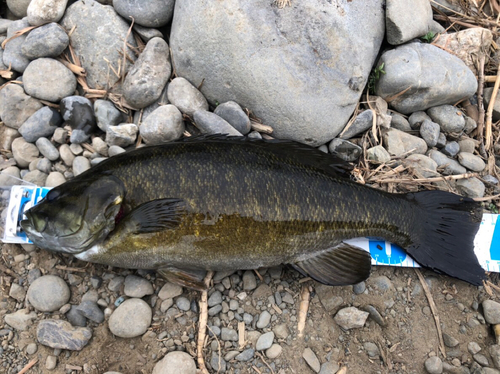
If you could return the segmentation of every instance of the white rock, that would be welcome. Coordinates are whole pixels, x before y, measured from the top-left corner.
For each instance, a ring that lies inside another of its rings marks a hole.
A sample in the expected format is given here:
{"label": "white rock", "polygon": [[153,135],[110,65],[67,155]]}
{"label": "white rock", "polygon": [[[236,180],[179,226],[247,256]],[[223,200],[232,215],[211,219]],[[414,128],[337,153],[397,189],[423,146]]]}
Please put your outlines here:
{"label": "white rock", "polygon": [[30,4],[27,9],[27,13],[28,21],[32,26],[37,26],[52,22],[58,22],[62,17],[65,11],[68,0],[32,0]]}

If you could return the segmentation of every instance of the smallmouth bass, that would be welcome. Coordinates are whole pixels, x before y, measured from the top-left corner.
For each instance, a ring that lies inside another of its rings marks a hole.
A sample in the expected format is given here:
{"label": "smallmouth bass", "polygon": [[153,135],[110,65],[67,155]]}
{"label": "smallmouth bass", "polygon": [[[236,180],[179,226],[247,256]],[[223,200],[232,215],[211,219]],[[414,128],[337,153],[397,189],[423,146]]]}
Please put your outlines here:
{"label": "smallmouth bass", "polygon": [[473,251],[473,240],[481,222],[482,212],[481,205],[468,198],[441,191],[427,191],[403,194],[391,194],[355,183],[350,180],[345,162],[308,146],[286,141],[263,141],[221,136],[204,136],[157,146],[145,147],[115,156],[50,191],[42,202],[30,209],[20,224],[34,244],[44,249],[74,254],[78,259],[124,268],[155,269],[168,279],[195,289],[203,289],[202,279],[205,271],[252,269],[287,264],[318,281],[330,285],[354,284],[368,278],[371,266],[370,253],[342,241],[353,238],[367,236],[385,239],[401,246],[421,265],[477,285],[481,284],[484,274]]}

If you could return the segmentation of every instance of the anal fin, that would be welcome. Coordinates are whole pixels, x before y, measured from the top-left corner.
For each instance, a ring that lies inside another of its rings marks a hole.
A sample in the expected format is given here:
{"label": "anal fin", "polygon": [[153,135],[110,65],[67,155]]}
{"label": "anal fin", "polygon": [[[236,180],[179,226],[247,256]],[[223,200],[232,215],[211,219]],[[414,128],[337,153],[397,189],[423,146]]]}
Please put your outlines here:
{"label": "anal fin", "polygon": [[298,271],[309,276],[315,280],[326,285],[337,286],[350,285],[358,283],[368,278],[370,274],[371,266],[371,257],[369,253],[358,247],[346,243],[342,243],[316,256],[309,259],[291,264]]}
{"label": "anal fin", "polygon": [[167,268],[163,268],[156,270],[162,277],[171,282],[179,285],[185,287],[199,291],[203,291],[207,288],[204,282],[204,279],[206,275],[206,271],[204,270],[184,269],[180,269],[172,267]]}

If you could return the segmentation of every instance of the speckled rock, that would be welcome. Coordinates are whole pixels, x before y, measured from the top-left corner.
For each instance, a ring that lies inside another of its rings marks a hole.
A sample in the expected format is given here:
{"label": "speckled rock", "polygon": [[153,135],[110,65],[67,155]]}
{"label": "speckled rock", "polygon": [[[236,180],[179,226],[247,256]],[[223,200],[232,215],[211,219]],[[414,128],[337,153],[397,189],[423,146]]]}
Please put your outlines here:
{"label": "speckled rock", "polygon": [[56,349],[81,350],[88,342],[92,336],[92,332],[89,328],[83,327],[74,327],[68,322],[60,320],[48,319],[39,322],[37,329],[37,340],[42,344]]}
{"label": "speckled rock", "polygon": [[133,144],[136,140],[139,129],[136,124],[125,123],[115,126],[109,126],[106,135],[106,142],[109,146],[116,145],[122,147],[126,147]]}
{"label": "speckled rock", "polygon": [[23,77],[23,82],[26,93],[36,98],[53,102],[59,102],[61,99],[74,93],[76,88],[76,79],[73,73],[65,66],[60,62],[56,60],[48,58],[39,58],[29,63],[24,72]]}
{"label": "speckled rock", "polygon": [[66,32],[56,23],[50,23],[35,29],[30,32],[24,41],[21,47],[22,53],[28,58],[32,60],[43,57],[56,57],[60,55],[69,44],[69,38]]}
{"label": "speckled rock", "polygon": [[29,23],[34,26],[37,26],[52,22],[58,22],[62,17],[65,11],[68,0],[32,0],[29,5],[27,9],[27,15]]}
{"label": "speckled rock", "polygon": [[135,22],[139,25],[157,28],[166,25],[172,18],[175,0],[151,0],[146,2],[134,0],[113,0],[113,6],[116,12],[127,20],[133,17]]}
{"label": "speckled rock", "polygon": [[335,316],[334,319],[336,323],[344,329],[347,330],[354,328],[359,328],[363,327],[365,322],[368,317],[369,313],[360,310],[354,307],[342,308]]}
{"label": "speckled rock", "polygon": [[131,338],[144,334],[150,325],[152,318],[152,311],[149,305],[141,299],[132,298],[123,302],[111,315],[109,319],[109,329],[116,336],[124,338]]}
{"label": "speckled rock", "polygon": [[459,133],[464,129],[465,125],[465,117],[464,113],[453,105],[442,105],[433,107],[427,110],[427,114],[431,117],[432,120],[440,125],[441,129],[444,133]]}
{"label": "speckled rock", "polygon": [[[133,67],[129,71],[123,83],[123,94],[126,101],[135,108],[143,108],[155,102],[160,96],[171,74],[171,68],[169,51],[169,47],[165,40],[157,37],[150,40],[143,51],[135,62]],[[137,8],[140,8],[139,3],[135,3]]]}

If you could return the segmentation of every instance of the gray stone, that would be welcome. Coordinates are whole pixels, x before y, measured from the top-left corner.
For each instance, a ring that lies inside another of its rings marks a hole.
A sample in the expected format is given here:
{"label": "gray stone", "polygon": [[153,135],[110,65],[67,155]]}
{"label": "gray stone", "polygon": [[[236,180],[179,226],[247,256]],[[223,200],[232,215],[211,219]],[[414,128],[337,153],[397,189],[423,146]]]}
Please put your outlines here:
{"label": "gray stone", "polygon": [[402,131],[411,131],[412,129],[407,119],[401,115],[394,113],[391,118],[391,127]]}
{"label": "gray stone", "polygon": [[12,22],[15,22],[12,20],[0,18],[0,34],[6,34],[9,26]]}
{"label": "gray stone", "polygon": [[13,298],[19,302],[23,302],[25,298],[26,294],[26,292],[24,288],[20,285],[16,283],[12,283],[9,292],[9,296]]}
{"label": "gray stone", "polygon": [[29,286],[27,296],[30,303],[34,308],[42,312],[51,312],[57,310],[69,301],[70,295],[70,290],[64,280],[59,277],[51,275],[46,275],[38,278]]}
{"label": "gray stone", "polygon": [[437,143],[437,147],[442,148],[446,146],[447,140],[445,134],[444,134],[441,132],[440,132]]}
{"label": "gray stone", "polygon": [[273,344],[270,348],[266,350],[266,356],[270,359],[274,359],[278,357],[282,352],[282,347],[278,344]]}
{"label": "gray stone", "polygon": [[453,348],[459,345],[459,341],[457,339],[450,335],[445,333],[443,333],[443,338],[444,344],[448,347]]}
{"label": "gray stone", "polygon": [[127,20],[133,17],[135,22],[141,26],[158,28],[167,24],[172,18],[175,0],[151,0],[146,2],[134,0],[113,0],[113,6],[116,12]]}
{"label": "gray stone", "polygon": [[154,291],[152,284],[147,280],[141,277],[133,275],[129,275],[125,278],[124,285],[124,292],[126,296],[130,297],[141,298],[147,295],[153,295]]}
{"label": "gray stone", "polygon": [[123,148],[122,148],[118,146],[114,145],[109,147],[108,152],[109,156],[111,157],[118,154],[126,152]]}
{"label": "gray stone", "polygon": [[365,311],[367,311],[372,319],[381,326],[384,327],[387,325],[384,319],[378,311],[374,306],[367,304],[364,308]]}
{"label": "gray stone", "polygon": [[386,37],[388,42],[393,45],[397,45],[405,43],[411,40],[425,35],[430,31],[433,20],[433,15],[430,1],[424,0],[401,0],[399,1],[388,1],[386,8]]}
{"label": "gray stone", "polygon": [[48,355],[46,359],[46,361],[45,366],[47,370],[53,370],[56,368],[57,364],[57,356],[49,355]]}
{"label": "gray stone", "polygon": [[13,140],[21,136],[17,130],[6,126],[2,126],[1,128],[0,126],[0,148],[6,150],[11,150]]}
{"label": "gray stone", "polygon": [[187,298],[183,297],[180,297],[176,299],[176,306],[182,311],[186,311],[190,310],[191,303],[190,302]]}
{"label": "gray stone", "polygon": [[259,316],[259,318],[256,325],[257,328],[262,329],[268,326],[271,320],[271,314],[267,311],[263,311]]}
{"label": "gray stone", "polygon": [[[494,121],[498,121],[500,118],[500,95],[497,94],[497,96],[493,107],[493,111],[492,115]],[[485,105],[486,109],[488,107],[491,100],[492,93],[493,91],[493,87],[488,87],[484,89],[484,95]]]}
{"label": "gray stone", "polygon": [[149,145],[161,144],[176,140],[180,138],[184,132],[185,128],[181,112],[174,105],[164,105],[159,107],[155,110],[147,117],[139,128],[142,139]]}
{"label": "gray stone", "polygon": [[[82,66],[85,70],[87,83],[92,88],[112,88],[113,93],[120,90],[120,85],[115,85],[120,78],[111,73],[109,63],[116,70],[120,69],[121,74],[126,74],[131,64],[128,58],[124,59],[122,54],[124,45],[124,38],[132,48],[138,47],[131,32],[127,39],[129,24],[115,12],[111,6],[105,6],[93,0],[75,2],[67,8],[64,16],[60,23],[67,31],[76,27],[70,37],[70,41],[76,55],[80,56]],[[128,46],[125,53],[133,62],[136,58],[134,52]],[[117,66],[123,62],[125,62],[125,66]]]}
{"label": "gray stone", "polygon": [[208,311],[209,316],[215,316],[221,312],[222,310],[222,305],[219,304],[209,308]]}
{"label": "gray stone", "polygon": [[174,283],[167,282],[160,290],[158,294],[159,298],[163,300],[168,299],[172,299],[182,294],[182,287]]}
{"label": "gray stone", "polygon": [[34,170],[27,173],[23,176],[23,180],[30,183],[34,184],[38,186],[45,186],[46,180],[48,176],[49,175],[39,170]]}
{"label": "gray stone", "polygon": [[364,281],[353,285],[353,292],[357,295],[364,293],[366,289],[366,285]]}
{"label": "gray stone", "polygon": [[320,362],[315,353],[309,348],[305,348],[303,352],[302,356],[311,369],[317,373],[319,373],[321,368]]}
{"label": "gray stone", "polygon": [[465,152],[473,154],[475,150],[475,147],[476,143],[473,139],[469,138],[464,138],[458,141],[458,143],[460,148],[460,152]]}
{"label": "gray stone", "polygon": [[126,120],[125,114],[119,111],[112,102],[105,100],[96,100],[94,104],[94,111],[98,126],[102,131],[106,132],[109,126],[115,126],[121,123]]}
{"label": "gray stone", "polygon": [[347,307],[349,308],[344,308],[338,311],[334,318],[335,322],[341,327],[346,330],[363,327],[365,322],[368,317],[369,313],[360,310],[354,307]]}
{"label": "gray stone", "polygon": [[420,154],[424,154],[427,150],[427,146],[426,141],[420,138],[395,129],[387,129],[383,134],[383,139],[384,145],[387,150],[391,155],[399,157],[403,155],[407,155],[416,153]]}
{"label": "gray stone", "polygon": [[334,362],[326,362],[321,365],[321,369],[319,373],[320,374],[334,374],[338,372],[339,368],[340,368],[338,364]]}
{"label": "gray stone", "polygon": [[236,361],[245,362],[249,361],[254,358],[255,352],[255,350],[251,348],[247,349],[246,349],[239,354],[235,356]]}
{"label": "gray stone", "polygon": [[133,29],[141,38],[146,43],[153,38],[158,37],[162,38],[164,37],[161,31],[158,30],[158,29],[140,26],[139,24],[134,24]]}
{"label": "gray stone", "polygon": [[89,328],[81,327],[74,327],[68,322],[60,320],[47,319],[39,322],[36,333],[37,335],[37,340],[42,344],[54,348],[80,351],[88,342],[92,336],[92,332]]}
{"label": "gray stone", "polygon": [[218,352],[213,351],[211,357],[210,364],[212,367],[212,369],[218,373],[224,373],[226,370],[226,361],[220,356]]}
{"label": "gray stone", "polygon": [[335,293],[333,291],[333,287],[320,284],[316,284],[315,288],[321,303],[328,313],[332,313],[332,314],[337,312],[339,307],[343,304],[343,299]]}
{"label": "gray stone", "polygon": [[348,128],[346,128],[340,133],[339,138],[342,139],[349,139],[369,129],[373,126],[373,110],[365,110],[357,115],[355,119]]}
{"label": "gray stone", "polygon": [[65,97],[74,94],[76,87],[76,79],[73,73],[64,65],[59,61],[49,58],[39,58],[29,63],[24,72],[23,77],[23,83],[26,93],[36,98],[53,102],[58,102]]}
{"label": "gray stone", "polygon": [[462,195],[472,198],[479,198],[484,197],[485,191],[485,185],[477,178],[473,177],[471,178],[458,180],[456,184],[457,191]]}
{"label": "gray stone", "polygon": [[71,324],[71,325],[79,327],[85,327],[87,319],[83,316],[83,314],[79,311],[77,306],[72,305],[70,310],[66,313],[66,317]]}
{"label": "gray stone", "polygon": [[469,342],[467,346],[468,351],[473,355],[474,355],[480,352],[481,350],[481,348],[477,342]]}
{"label": "gray stone", "polygon": [[489,174],[482,177],[483,181],[484,181],[491,184],[496,185],[499,183],[499,180],[493,176]]}
{"label": "gray stone", "polygon": [[380,66],[383,62],[386,74],[382,74],[376,85],[376,95],[386,98],[401,94],[391,101],[391,106],[399,112],[406,114],[420,110],[424,110],[430,107],[445,104],[452,104],[472,96],[477,91],[477,81],[471,70],[458,58],[439,48],[429,44],[410,43],[396,48],[383,53],[380,60],[376,66]]}
{"label": "gray stone", "polygon": [[30,163],[38,158],[39,152],[37,148],[34,144],[26,142],[23,138],[15,138],[12,144],[12,152],[15,159],[19,167],[24,168],[28,167]]}
{"label": "gray stone", "polygon": [[12,166],[5,169],[0,172],[0,186],[7,187],[18,185],[21,178],[20,176],[20,172],[19,168],[15,166]]}
{"label": "gray stone", "polygon": [[53,161],[57,160],[59,157],[59,152],[55,146],[50,141],[50,140],[44,137],[41,137],[36,140],[36,145],[41,154],[47,158],[48,160]]}
{"label": "gray stone", "polygon": [[428,147],[431,148],[437,145],[438,140],[440,133],[440,128],[439,124],[436,123],[428,120],[426,120],[422,122],[422,123],[419,130],[420,132],[420,136],[424,139],[427,144]]}
{"label": "gray stone", "polygon": [[417,174],[423,178],[429,178],[438,176],[437,169],[437,162],[430,158],[424,155],[418,154],[414,154],[409,156],[403,160],[403,164],[408,167],[411,167]]}
{"label": "gray stone", "polygon": [[[147,44],[145,48],[128,73],[123,84],[123,96],[128,104],[136,108],[143,108],[155,102],[160,96],[171,74],[171,68],[169,51],[169,47],[163,38],[153,38]],[[136,2],[136,8],[141,8]]]}
{"label": "gray stone", "polygon": [[25,17],[26,17],[27,13],[27,9],[31,1],[32,0],[7,0],[7,5],[9,9],[15,16],[20,18]]}
{"label": "gray stone", "polygon": [[27,9],[27,15],[29,23],[34,26],[39,26],[47,23],[54,22],[58,22],[62,17],[65,11],[68,0],[32,0],[29,5]]}
{"label": "gray stone", "polygon": [[196,374],[197,372],[196,365],[193,358],[188,353],[180,351],[175,351],[169,353],[161,360],[154,366],[152,374]]}
{"label": "gray stone", "polygon": [[118,337],[129,338],[140,336],[145,333],[151,324],[152,316],[152,311],[149,305],[141,299],[131,298],[132,299],[125,300],[111,315],[109,319],[109,328],[112,333]]}
{"label": "gray stone", "polygon": [[377,345],[371,342],[365,342],[363,345],[363,346],[367,353],[369,357],[373,358],[377,358],[380,354],[380,353],[379,349]]}
{"label": "gray stone", "polygon": [[428,116],[426,112],[422,111],[416,111],[410,115],[408,119],[411,129],[419,129],[421,125],[425,120],[432,121],[432,119]]}
{"label": "gray stone", "polygon": [[180,111],[191,116],[193,116],[196,111],[201,110],[208,111],[208,103],[202,93],[187,80],[181,77],[177,77],[170,82],[167,89],[167,94],[169,102],[176,106]]}
{"label": "gray stone", "polygon": [[290,333],[288,327],[285,323],[277,325],[273,328],[273,331],[278,339],[287,339]]}
{"label": "gray stone", "polygon": [[[382,1],[346,2],[339,8],[308,0],[298,2],[292,7],[281,10],[269,5],[268,0],[259,0],[250,4],[243,0],[232,0],[228,3],[208,3],[198,0],[176,2],[170,40],[176,73],[196,85],[202,84],[200,89],[212,104],[232,100],[249,109],[265,123],[273,126],[276,137],[295,140],[318,146],[334,138],[343,128],[352,114],[363,90],[383,38],[385,22]],[[213,27],[213,19],[217,19],[217,27]],[[363,27],[359,27],[359,19],[363,19]],[[370,30],[369,36],[361,30]],[[331,25],[335,25],[334,33]]]}
{"label": "gray stone", "polygon": [[464,131],[466,134],[470,134],[471,132],[477,128],[477,124],[475,120],[473,118],[466,116],[465,117],[465,124]]}
{"label": "gray stone", "polygon": [[101,155],[106,157],[109,155],[108,148],[107,144],[99,137],[94,137],[92,140],[92,147]]}
{"label": "gray stone", "polygon": [[79,312],[86,318],[92,321],[97,323],[101,323],[104,322],[104,314],[101,310],[96,302],[90,300],[86,300],[81,302],[79,306],[75,309]]}
{"label": "gray stone", "polygon": [[211,307],[218,305],[222,303],[222,294],[220,291],[216,291],[212,293],[208,299],[208,306]]}
{"label": "gray stone", "polygon": [[221,340],[226,341],[238,341],[238,333],[234,329],[230,328],[223,327],[221,330]]}
{"label": "gray stone", "polygon": [[[5,66],[11,66],[12,69],[20,73],[23,73],[27,67],[30,61],[22,52],[22,45],[27,36],[26,33],[15,38],[11,39],[6,43],[3,53],[2,59]],[[26,18],[22,18],[24,19],[13,21],[9,26],[7,32],[7,39],[13,37],[16,32],[30,26]]]}
{"label": "gray stone", "polygon": [[106,142],[109,146],[116,145],[122,147],[126,147],[133,144],[136,140],[139,129],[136,124],[125,123],[115,126],[109,126],[106,135]]}
{"label": "gray stone", "polygon": [[9,84],[0,90],[0,117],[4,125],[15,129],[19,129],[23,123],[37,111],[44,106],[37,100],[25,94],[23,88],[16,84]]}
{"label": "gray stone", "polygon": [[260,335],[256,343],[256,350],[259,351],[265,350],[269,349],[272,345],[274,340],[274,332],[271,331]]}
{"label": "gray stone", "polygon": [[449,142],[447,142],[444,148],[441,149],[441,152],[446,155],[450,157],[455,157],[458,153],[460,150],[460,148],[457,142],[453,141]]}
{"label": "gray stone", "polygon": [[197,126],[203,134],[224,134],[236,136],[242,136],[242,134],[235,129],[226,121],[220,117],[213,113],[205,110],[197,110],[194,114],[193,118]]}
{"label": "gray stone", "polygon": [[257,284],[255,276],[253,271],[249,270],[245,271],[242,278],[243,280],[243,290],[248,291],[254,290],[257,286]]}
{"label": "gray stone", "polygon": [[66,129],[62,128],[57,128],[54,133],[53,136],[53,140],[57,143],[62,144],[66,144],[66,142],[68,138],[68,132]]}
{"label": "gray stone", "polygon": [[86,157],[80,156],[78,156],[74,158],[72,165],[74,176],[76,176],[90,169],[91,166],[89,161]]}
{"label": "gray stone", "polygon": [[248,134],[251,129],[251,123],[249,117],[237,103],[233,101],[229,101],[222,104],[218,105],[214,111],[214,115],[215,114],[222,118],[226,121],[239,132],[244,135]]}
{"label": "gray stone", "polygon": [[32,355],[36,353],[38,348],[37,344],[35,343],[31,343],[26,346],[26,352],[28,355]]}
{"label": "gray stone", "polygon": [[442,174],[447,175],[456,175],[466,173],[466,169],[462,166],[455,160],[449,158],[442,153],[436,150],[431,150],[428,152],[428,156],[435,161],[440,169]]}
{"label": "gray stone", "polygon": [[356,161],[360,156],[363,150],[359,146],[351,142],[338,138],[334,138],[330,143],[328,148],[331,153],[336,156],[346,161],[351,162]]}
{"label": "gray stone", "polygon": [[34,311],[31,312],[27,309],[20,309],[13,313],[7,314],[5,315],[4,319],[7,324],[17,330],[23,331],[27,330],[32,323],[32,321],[38,317]]}
{"label": "gray stone", "polygon": [[460,133],[464,129],[465,125],[465,117],[464,113],[453,105],[442,105],[440,106],[435,106],[427,110],[427,114],[431,117],[432,120],[440,125],[442,132],[447,133]]}
{"label": "gray stone", "polygon": [[62,123],[61,115],[55,109],[45,106],[40,109],[27,119],[19,129],[19,132],[27,142],[33,143],[42,137],[50,137],[58,126]]}
{"label": "gray stone", "polygon": [[63,99],[60,104],[61,110],[61,114],[64,120],[73,130],[70,139],[71,143],[80,143],[87,140],[92,133],[96,130],[96,119],[94,115],[93,106],[89,99],[82,96],[68,96]]}
{"label": "gray stone", "polygon": [[474,360],[482,366],[489,366],[489,362],[487,358],[484,355],[480,354],[474,354],[473,356]]}
{"label": "gray stone", "polygon": [[67,144],[62,144],[59,148],[59,152],[61,160],[63,161],[66,166],[72,167],[75,157],[74,155]]}
{"label": "gray stone", "polygon": [[374,162],[382,163],[389,162],[391,158],[390,154],[386,151],[384,147],[380,145],[370,148],[366,151],[366,156],[367,160]]}
{"label": "gray stone", "polygon": [[500,368],[500,345],[498,345],[494,344],[496,345],[491,345],[489,348],[489,350],[493,363],[496,368]]}
{"label": "gray stone", "polygon": [[476,172],[480,172],[484,170],[486,166],[485,162],[479,157],[467,152],[460,152],[458,155],[458,160],[460,164],[468,169]]}
{"label": "gray stone", "polygon": [[443,364],[440,358],[436,356],[432,356],[434,357],[429,357],[424,363],[425,368],[426,370],[429,374],[439,374],[443,373]]}
{"label": "gray stone", "polygon": [[57,57],[69,46],[69,38],[66,32],[56,23],[51,23],[35,29],[30,32],[22,44],[21,48],[23,55],[32,60],[43,57]]}

